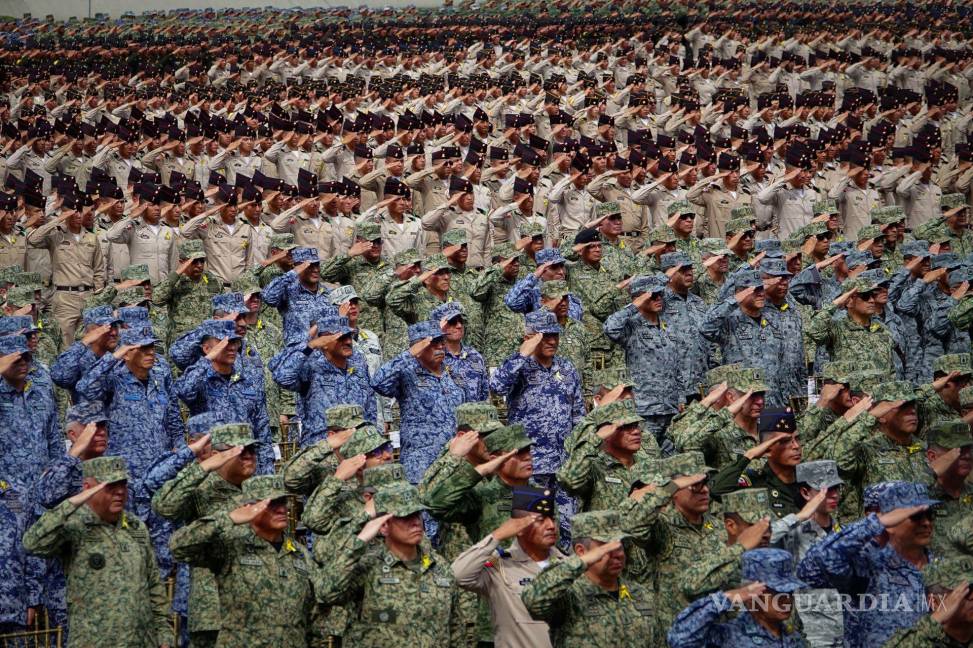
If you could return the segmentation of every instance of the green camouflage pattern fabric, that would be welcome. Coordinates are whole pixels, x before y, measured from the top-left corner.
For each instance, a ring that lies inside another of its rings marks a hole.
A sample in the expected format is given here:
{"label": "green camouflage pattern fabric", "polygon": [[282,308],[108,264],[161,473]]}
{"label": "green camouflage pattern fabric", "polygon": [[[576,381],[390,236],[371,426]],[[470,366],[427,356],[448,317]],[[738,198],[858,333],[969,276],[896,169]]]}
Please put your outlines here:
{"label": "green camouflage pattern fabric", "polygon": [[[362,256],[351,257],[345,256],[337,256],[321,264],[320,274],[322,281],[353,286],[360,297],[366,288],[378,275],[387,272],[389,266],[388,262],[382,259],[375,263],[370,262]],[[382,315],[381,310],[364,300],[359,299],[360,311],[358,322],[358,326],[378,333],[382,331]]]}
{"label": "green camouflage pattern fabric", "polygon": [[943,625],[929,615],[925,615],[919,620],[914,627],[899,630],[883,644],[883,648],[928,648],[932,646],[953,647],[958,648],[963,645],[945,634]]}
{"label": "green camouflage pattern fabric", "polygon": [[200,282],[194,282],[182,275],[172,272],[165,279],[155,286],[153,293],[153,304],[159,307],[168,308],[168,315],[171,323],[167,348],[171,342],[187,332],[195,328],[203,321],[209,318],[212,312],[211,296],[222,292],[222,283],[212,274],[205,271]]}
{"label": "green camouflage pattern fabric", "polygon": [[[973,553],[973,545],[968,545],[962,540],[968,536],[973,542],[973,526],[970,522],[973,515],[973,484],[964,483],[961,492],[954,496],[946,492],[937,481],[929,488],[930,498],[938,500],[942,502],[932,509],[934,514],[934,531],[930,544],[930,549],[934,556],[941,557],[958,555],[962,553]],[[964,552],[959,547],[970,548]]]}
{"label": "green camouflage pattern fabric", "polygon": [[480,273],[470,267],[460,270],[454,267],[452,271],[452,276],[447,301],[457,301],[463,306],[465,327],[464,342],[478,350],[483,346],[485,339],[483,311],[481,303],[473,298],[473,290],[477,283]]}
{"label": "green camouflage pattern fabric", "polygon": [[281,388],[273,379],[270,369],[269,359],[278,353],[284,346],[282,328],[262,315],[258,314],[256,323],[248,329],[246,337],[254,346],[264,360],[263,365],[264,380],[268,418],[277,443],[281,440],[280,417],[293,415],[296,404],[296,396],[295,392]]}
{"label": "green camouflage pattern fabric", "polygon": [[60,559],[66,575],[69,623],[68,648],[109,648],[120,646],[151,648],[165,644],[174,645],[165,590],[161,580],[148,529],[139,518],[125,514],[114,524],[106,523],[85,505],[78,507],[67,500],[44,513],[23,537],[24,548],[33,554]]}
{"label": "green camouflage pattern fabric", "polygon": [[383,361],[387,361],[394,357],[408,346],[408,323],[395,313],[388,299],[393,290],[403,290],[408,281],[402,282],[390,271],[376,276],[364,286],[363,291],[359,293],[361,299],[381,310],[382,314],[382,339]]}
{"label": "green camouflage pattern fabric", "polygon": [[859,325],[849,317],[834,318],[837,308],[834,304],[830,304],[813,315],[805,330],[806,337],[818,345],[825,346],[832,362],[849,362],[863,365],[874,364],[879,371],[891,376],[895,372],[892,357],[893,351],[893,339],[885,325],[874,320],[867,326]]}
{"label": "green camouflage pattern fabric", "polygon": [[471,290],[471,297],[480,304],[484,323],[483,338],[483,345],[480,349],[489,367],[497,367],[518,348],[522,340],[523,328],[523,316],[508,309],[503,300],[506,294],[513,286],[515,281],[504,278],[502,269],[498,264],[482,270]]}
{"label": "green camouflage pattern fabric", "polygon": [[308,627],[314,603],[312,580],[316,567],[302,544],[288,535],[284,536],[280,549],[256,535],[249,525],[235,525],[225,511],[214,516],[206,516],[174,532],[170,542],[174,557],[193,566],[208,570],[215,575],[221,599],[221,626],[216,646],[220,648],[251,646],[262,648],[304,648],[307,644]]}
{"label": "green camouflage pattern fabric", "polygon": [[340,461],[329,442],[325,439],[300,450],[283,466],[282,471],[286,488],[292,492],[302,494],[310,494],[329,476],[333,475]]}

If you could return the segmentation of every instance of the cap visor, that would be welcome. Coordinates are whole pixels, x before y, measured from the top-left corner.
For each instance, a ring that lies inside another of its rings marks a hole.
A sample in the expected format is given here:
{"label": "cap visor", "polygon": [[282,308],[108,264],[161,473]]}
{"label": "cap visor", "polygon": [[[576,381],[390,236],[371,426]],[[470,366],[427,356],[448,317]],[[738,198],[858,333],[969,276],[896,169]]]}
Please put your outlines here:
{"label": "cap visor", "polygon": [[765,584],[768,588],[776,592],[783,593],[791,593],[797,590],[804,589],[808,589],[809,585],[797,579],[768,579]]}

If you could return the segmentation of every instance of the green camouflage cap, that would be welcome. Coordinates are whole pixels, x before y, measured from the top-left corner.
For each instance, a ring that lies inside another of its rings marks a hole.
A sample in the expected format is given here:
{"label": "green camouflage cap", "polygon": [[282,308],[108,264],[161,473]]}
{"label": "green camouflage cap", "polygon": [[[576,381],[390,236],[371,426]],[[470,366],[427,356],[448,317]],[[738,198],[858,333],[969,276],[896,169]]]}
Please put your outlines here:
{"label": "green camouflage cap", "polygon": [[875,208],[871,209],[869,213],[871,222],[878,225],[887,225],[904,221],[907,217],[902,206],[894,205]]}
{"label": "green camouflage cap", "polygon": [[708,388],[710,388],[723,382],[729,382],[730,376],[744,367],[738,363],[734,363],[716,367],[706,372],[705,377],[705,382]]}
{"label": "green camouflage cap", "polygon": [[959,393],[959,399],[961,408],[966,409],[973,408],[973,386],[969,386],[962,389]]}
{"label": "green camouflage cap", "polygon": [[765,392],[769,390],[765,380],[763,369],[748,367],[744,367],[728,375],[726,379],[729,387],[737,391],[744,392]]}
{"label": "green camouflage cap", "polygon": [[769,496],[767,490],[762,488],[748,488],[724,494],[721,499],[724,514],[736,513],[745,523],[754,524],[764,517],[775,518],[770,508]]}
{"label": "green camouflage cap", "polygon": [[[755,217],[755,213],[752,206],[740,206],[731,209],[730,215],[731,219],[745,219],[751,222]],[[739,229],[734,231],[740,231]]]}
{"label": "green camouflage cap", "polygon": [[356,428],[347,442],[341,446],[340,451],[342,456],[347,458],[369,453],[389,443],[389,439],[378,432],[375,426],[368,424]]}
{"label": "green camouflage cap", "polygon": [[87,460],[82,463],[82,477],[88,479],[93,479],[100,483],[111,483],[129,480],[129,475],[127,469],[127,462],[123,457],[115,456],[103,456]]}
{"label": "green camouflage cap", "polygon": [[422,263],[422,268],[424,272],[431,270],[435,272],[440,270],[452,268],[443,254],[436,254],[429,257],[424,261]]}
{"label": "green camouflage cap", "polygon": [[406,517],[428,509],[421,503],[418,488],[406,482],[393,482],[381,487],[375,492],[373,499],[376,512],[379,516],[389,513],[396,517]]}
{"label": "green camouflage cap", "polygon": [[139,286],[135,286],[118,292],[114,300],[114,303],[119,306],[128,305],[135,305],[150,300],[145,296],[145,292],[143,288]]}
{"label": "green camouflage cap", "polygon": [[523,221],[519,226],[519,233],[521,238],[530,237],[543,236],[545,232],[543,225],[535,221]]}
{"label": "green camouflage cap", "polygon": [[973,556],[961,555],[954,555],[949,557],[939,558],[928,563],[922,571],[922,580],[926,589],[937,588],[951,591],[963,583],[973,582]]}
{"label": "green camouflage cap", "polygon": [[717,238],[706,238],[699,241],[698,248],[702,257],[713,256],[728,256],[732,253],[726,246],[725,240]]}
{"label": "green camouflage cap", "polygon": [[943,212],[948,211],[960,207],[968,207],[964,193],[951,193],[949,194],[942,194],[940,201],[940,205]]}
{"label": "green camouflage cap", "polygon": [[621,515],[616,511],[595,511],[593,512],[579,513],[572,518],[572,536],[576,541],[580,539],[591,539],[605,543],[622,540],[630,536],[625,532]]}
{"label": "green camouflage cap", "polygon": [[24,271],[20,265],[14,265],[3,268],[0,268],[0,283],[15,283],[14,276]]}
{"label": "green camouflage cap", "polygon": [[933,425],[927,433],[927,441],[929,445],[935,445],[946,449],[961,448],[969,445],[973,445],[973,435],[969,424],[960,419],[951,419],[953,420],[941,421]]}
{"label": "green camouflage cap", "polygon": [[671,203],[667,206],[667,216],[672,216],[675,214],[696,214],[695,210],[691,204],[686,200],[678,200]]}
{"label": "green camouflage cap", "polygon": [[615,214],[620,214],[621,210],[618,202],[614,201],[604,202],[598,203],[595,207],[595,214],[596,218],[606,217]]}
{"label": "green camouflage cap", "polygon": [[132,280],[137,280],[143,282],[150,281],[149,269],[146,264],[140,264],[136,265],[132,265],[125,268],[121,271],[120,276],[123,281]]}
{"label": "green camouflage cap", "polygon": [[924,232],[920,232],[918,227],[914,232],[914,236],[920,236],[931,244],[937,244],[948,243],[953,240],[949,231],[945,226],[934,223],[926,223],[930,226],[928,230]]}
{"label": "green camouflage cap", "polygon": [[867,369],[869,370],[857,371],[849,375],[848,380],[849,387],[853,393],[870,393],[887,378],[886,373],[876,369]]}
{"label": "green camouflage cap", "polygon": [[43,279],[39,272],[29,272],[21,271],[11,275],[11,283],[17,286],[29,287],[39,291],[43,286]]}
{"label": "green camouflage cap", "polygon": [[206,259],[206,255],[203,244],[201,240],[194,239],[192,240],[185,241],[179,245],[179,258],[185,260]]}
{"label": "green camouflage cap", "polygon": [[16,309],[23,307],[37,302],[36,293],[37,289],[32,286],[16,286],[7,291],[6,296],[6,304]]}
{"label": "green camouflage cap", "polygon": [[837,214],[838,210],[835,199],[825,199],[824,200],[816,201],[813,205],[813,215],[830,214]]}
{"label": "green camouflage cap", "polygon": [[877,225],[866,225],[859,230],[856,241],[861,242],[868,240],[872,240],[880,238],[884,236],[879,226]]}
{"label": "green camouflage cap", "polygon": [[874,387],[870,395],[875,403],[882,402],[892,402],[903,401],[908,402],[916,400],[917,397],[911,383],[904,381],[892,381],[881,383]]}
{"label": "green camouflage cap", "polygon": [[409,248],[396,254],[393,259],[395,266],[399,266],[412,265],[416,263],[420,263],[422,259],[418,250],[414,248]]}
{"label": "green camouflage cap", "polygon": [[809,223],[801,227],[792,235],[794,240],[800,244],[807,240],[809,237],[827,233],[829,231],[826,223],[820,222],[815,223]]}
{"label": "green camouflage cap", "polygon": [[665,475],[670,479],[681,475],[685,476],[711,472],[715,472],[715,469],[707,466],[703,453],[698,451],[690,451],[672,455],[664,460],[663,470]]}
{"label": "green camouflage cap", "polygon": [[343,285],[332,290],[329,296],[329,300],[332,305],[337,306],[350,302],[353,299],[360,299],[353,285]]}
{"label": "green camouflage cap", "polygon": [[468,232],[462,228],[454,228],[446,231],[442,237],[442,246],[444,247],[454,245],[469,244]]}
{"label": "green camouflage cap", "polygon": [[669,478],[666,471],[666,461],[663,459],[648,459],[643,461],[638,461],[629,469],[632,480],[633,488],[643,485],[654,484],[658,486],[664,486]]}
{"label": "green camouflage cap", "polygon": [[462,403],[455,409],[456,429],[467,428],[479,431],[486,423],[499,423],[499,416],[496,408],[491,402],[484,401]]}
{"label": "green camouflage cap", "polygon": [[859,294],[870,293],[877,289],[878,285],[864,278],[859,277],[857,278],[849,279],[842,283],[840,287],[841,294],[842,293],[850,291],[854,291]]}
{"label": "green camouflage cap", "polygon": [[725,230],[727,237],[743,232],[753,230],[754,226],[752,220],[749,218],[731,218],[728,222]]}
{"label": "green camouflage cap", "polygon": [[633,400],[619,400],[594,408],[590,414],[591,422],[597,427],[607,424],[611,424],[626,425],[634,423],[640,423],[644,420],[635,410],[635,405]]}
{"label": "green camouflage cap", "polygon": [[256,293],[262,292],[262,288],[254,275],[250,272],[245,272],[231,283],[231,291],[241,293],[245,299]]}
{"label": "green camouflage cap", "polygon": [[563,280],[549,280],[543,282],[540,289],[542,298],[545,299],[562,299],[569,294],[570,291],[567,282]]}
{"label": "green camouflage cap", "polygon": [[934,360],[933,368],[936,373],[948,374],[955,371],[962,375],[970,375],[973,371],[973,363],[971,363],[971,354],[967,353],[958,353],[956,354],[947,354],[940,356]]}
{"label": "green camouflage cap", "polygon": [[251,426],[246,423],[229,423],[214,426],[210,429],[211,443],[214,448],[220,447],[249,446],[257,443],[253,436]]}
{"label": "green camouflage cap", "polygon": [[242,487],[244,499],[250,501],[258,501],[266,499],[274,500],[291,495],[286,489],[282,475],[257,475],[249,478],[244,481]]}
{"label": "green camouflage cap", "polygon": [[634,384],[629,377],[625,367],[618,367],[610,369],[595,370],[591,372],[590,385],[595,390],[602,387],[608,390],[610,390],[620,385],[624,385],[629,388],[634,387]]}
{"label": "green camouflage cap", "polygon": [[487,450],[492,453],[501,452],[508,452],[512,450],[521,450],[534,444],[534,442],[525,434],[523,425],[519,424],[515,424],[502,427],[492,432],[484,441]]}
{"label": "green camouflage cap", "polygon": [[372,241],[381,240],[382,238],[381,226],[377,223],[371,222],[360,222],[356,224],[354,229],[355,237],[367,241]]}
{"label": "green camouflage cap", "polygon": [[491,258],[509,259],[513,257],[522,257],[522,253],[516,249],[512,243],[502,243],[494,246],[491,253]]}
{"label": "green camouflage cap", "polygon": [[359,427],[365,423],[363,408],[359,405],[355,404],[337,404],[326,409],[325,414],[328,428],[346,429]]}
{"label": "green camouflage cap", "polygon": [[820,375],[823,379],[843,384],[849,384],[849,376],[860,369],[860,362],[842,361],[844,362],[829,362],[825,364]]}
{"label": "green camouflage cap", "polygon": [[406,482],[406,480],[403,466],[395,461],[375,466],[364,468],[362,484],[364,488],[370,488],[375,489],[397,482]]}
{"label": "green camouflage cap", "polygon": [[678,239],[671,227],[665,225],[652,229],[649,234],[649,240],[652,244],[661,243],[675,243]]}
{"label": "green camouflage cap", "polygon": [[294,234],[290,233],[280,233],[271,235],[270,246],[272,249],[285,250],[290,250],[296,248],[297,246]]}

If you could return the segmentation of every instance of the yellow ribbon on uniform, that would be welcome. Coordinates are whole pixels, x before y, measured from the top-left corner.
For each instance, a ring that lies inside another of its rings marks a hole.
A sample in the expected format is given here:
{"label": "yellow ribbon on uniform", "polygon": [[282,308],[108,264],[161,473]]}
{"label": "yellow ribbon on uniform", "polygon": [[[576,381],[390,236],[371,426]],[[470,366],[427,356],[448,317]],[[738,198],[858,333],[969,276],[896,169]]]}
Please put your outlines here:
{"label": "yellow ribbon on uniform", "polygon": [[428,569],[431,565],[431,559],[429,555],[425,553],[422,557],[421,562],[423,570],[424,569]]}
{"label": "yellow ribbon on uniform", "polygon": [[762,327],[766,327],[768,324],[767,320],[763,318],[762,318],[760,323]]}
{"label": "yellow ribbon on uniform", "polygon": [[619,600],[631,599],[632,597],[626,585],[621,583],[619,590]]}
{"label": "yellow ribbon on uniform", "polygon": [[783,312],[789,309],[789,304],[786,303],[782,305],[779,310]]}
{"label": "yellow ribbon on uniform", "polygon": [[924,448],[921,444],[913,444],[907,447],[909,454],[913,454],[919,452]]}
{"label": "yellow ribbon on uniform", "polygon": [[129,527],[126,514],[123,512],[121,516],[121,527],[125,529]]}
{"label": "yellow ribbon on uniform", "polygon": [[295,552],[296,548],[293,542],[289,537],[285,542],[284,547],[285,551],[290,552]]}

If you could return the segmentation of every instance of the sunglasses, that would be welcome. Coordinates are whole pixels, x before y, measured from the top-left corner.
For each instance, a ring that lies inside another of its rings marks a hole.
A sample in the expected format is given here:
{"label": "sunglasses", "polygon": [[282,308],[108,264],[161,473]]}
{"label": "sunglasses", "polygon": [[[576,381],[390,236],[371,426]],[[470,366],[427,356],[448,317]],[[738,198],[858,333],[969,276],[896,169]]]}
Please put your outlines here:
{"label": "sunglasses", "polygon": [[876,300],[876,293],[871,292],[869,293],[862,293],[858,295],[861,300],[867,302]]}
{"label": "sunglasses", "polygon": [[932,521],[935,516],[933,510],[926,510],[914,514],[909,517],[909,520],[914,523],[920,523],[924,521]]}
{"label": "sunglasses", "polygon": [[755,234],[754,230],[750,230],[742,233],[741,237],[744,239],[750,239],[754,238]]}
{"label": "sunglasses", "polygon": [[818,241],[825,241],[834,239],[834,235],[831,231],[815,235]]}
{"label": "sunglasses", "polygon": [[709,488],[709,477],[697,483],[690,486],[689,487],[690,492],[695,493],[700,493]]}
{"label": "sunglasses", "polygon": [[367,453],[366,452],[366,456],[372,458],[379,457],[386,453],[391,453],[392,448],[390,443],[386,443]]}
{"label": "sunglasses", "polygon": [[679,216],[679,220],[694,220],[696,216],[696,214],[692,213],[684,213]]}

